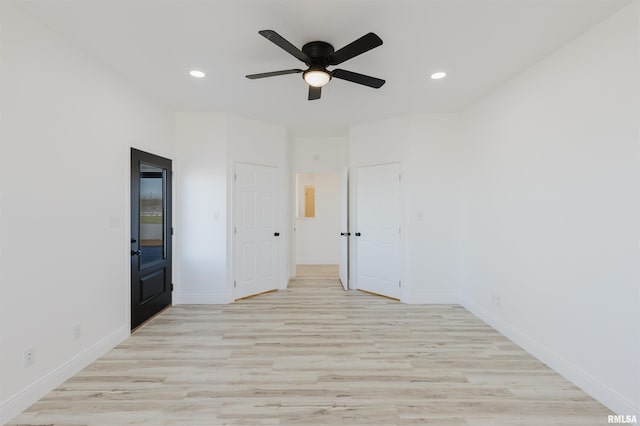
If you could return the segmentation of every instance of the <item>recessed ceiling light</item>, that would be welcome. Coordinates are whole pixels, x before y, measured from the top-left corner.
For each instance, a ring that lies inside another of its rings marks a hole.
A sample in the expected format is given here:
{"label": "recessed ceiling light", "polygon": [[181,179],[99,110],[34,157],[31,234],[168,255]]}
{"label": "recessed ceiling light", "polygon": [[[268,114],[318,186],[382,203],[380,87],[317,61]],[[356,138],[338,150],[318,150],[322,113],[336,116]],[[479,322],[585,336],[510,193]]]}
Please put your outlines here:
{"label": "recessed ceiling light", "polygon": [[437,80],[446,77],[446,72],[436,72],[431,75],[431,79]]}
{"label": "recessed ceiling light", "polygon": [[205,77],[205,73],[203,71],[197,70],[191,70],[190,73],[191,76],[197,78],[201,78]]}

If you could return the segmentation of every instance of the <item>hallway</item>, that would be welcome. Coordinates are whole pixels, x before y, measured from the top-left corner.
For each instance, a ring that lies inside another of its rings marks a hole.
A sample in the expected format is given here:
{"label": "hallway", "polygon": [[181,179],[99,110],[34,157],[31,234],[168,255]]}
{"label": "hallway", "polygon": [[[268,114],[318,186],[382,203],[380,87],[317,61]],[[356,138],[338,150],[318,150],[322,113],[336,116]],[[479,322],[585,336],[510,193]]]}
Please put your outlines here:
{"label": "hallway", "polygon": [[331,280],[338,279],[339,273],[338,265],[302,265],[298,264],[296,267],[296,281],[306,281],[312,279],[318,279]]}

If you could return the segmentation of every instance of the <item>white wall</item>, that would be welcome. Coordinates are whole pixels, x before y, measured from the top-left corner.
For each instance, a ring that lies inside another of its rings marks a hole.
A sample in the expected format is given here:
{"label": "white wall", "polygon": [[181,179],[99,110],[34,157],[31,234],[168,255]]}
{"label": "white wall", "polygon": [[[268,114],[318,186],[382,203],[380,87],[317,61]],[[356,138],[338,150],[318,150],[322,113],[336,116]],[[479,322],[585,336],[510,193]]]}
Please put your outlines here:
{"label": "white wall", "polygon": [[466,125],[465,146],[466,191],[462,230],[464,253],[462,264],[465,306],[618,413],[640,415],[639,224],[639,83],[638,3],[634,3],[474,105],[462,116]]}
{"label": "white wall", "polygon": [[[283,127],[225,114],[204,114],[182,113],[176,115],[176,134],[178,158],[176,166],[177,208],[175,241],[177,246],[176,266],[177,276],[174,304],[209,304],[230,303],[233,299],[233,175],[235,162],[271,165],[280,168],[281,188],[288,188],[287,138]],[[287,269],[290,235],[283,217],[280,248],[282,261],[279,267],[279,287],[285,288],[289,277]],[[287,216],[288,192],[283,189],[281,196],[281,217]]]}
{"label": "white wall", "polygon": [[[96,62],[75,50],[48,30],[23,14],[10,2],[1,2],[1,73],[0,82],[2,163],[0,167],[1,203],[0,338],[0,424],[6,421],[129,335],[129,214],[130,146],[171,158],[175,157],[171,115],[122,82]],[[30,348],[35,349],[35,364],[23,368],[23,352]],[[74,340],[74,326],[80,322],[83,336]]]}
{"label": "white wall", "polygon": [[228,114],[226,113],[228,149],[230,161],[261,164],[268,164],[280,167],[284,167],[286,160],[287,136],[285,128],[281,126]]}
{"label": "white wall", "polygon": [[176,190],[175,240],[177,249],[175,259],[176,278],[174,304],[205,303],[228,303],[232,300],[231,289],[227,287],[227,155],[226,116],[222,114],[176,114],[176,137],[177,159],[175,170]]}
{"label": "white wall", "polygon": [[407,303],[458,303],[458,269],[460,242],[459,236],[460,224],[461,181],[460,154],[460,121],[458,115],[447,115],[426,114],[412,116],[406,160],[404,162],[405,226],[406,271]]}
{"label": "white wall", "polygon": [[[399,162],[402,170],[402,187],[403,243],[403,283],[401,300],[406,303],[457,303],[457,265],[459,254],[459,195],[460,189],[459,168],[459,121],[455,115],[418,114],[391,119],[350,128],[349,157],[351,170],[361,166]],[[351,179],[350,211],[355,212],[355,179]],[[355,216],[351,215],[351,232],[357,228]],[[351,263],[355,266],[355,250],[351,250]]]}
{"label": "white wall", "polygon": [[315,218],[296,218],[296,264],[338,264],[340,259],[340,203],[340,174],[334,173],[318,173],[314,175],[315,195],[316,199],[315,206]]}
{"label": "white wall", "polygon": [[294,138],[293,153],[295,171],[299,173],[335,173],[340,171],[348,165],[348,138],[338,137],[325,137],[321,138],[301,137]]}
{"label": "white wall", "polygon": [[407,158],[410,130],[412,119],[410,116],[403,116],[378,122],[370,123],[350,128],[348,151],[349,167],[356,167],[397,162],[402,162]]}

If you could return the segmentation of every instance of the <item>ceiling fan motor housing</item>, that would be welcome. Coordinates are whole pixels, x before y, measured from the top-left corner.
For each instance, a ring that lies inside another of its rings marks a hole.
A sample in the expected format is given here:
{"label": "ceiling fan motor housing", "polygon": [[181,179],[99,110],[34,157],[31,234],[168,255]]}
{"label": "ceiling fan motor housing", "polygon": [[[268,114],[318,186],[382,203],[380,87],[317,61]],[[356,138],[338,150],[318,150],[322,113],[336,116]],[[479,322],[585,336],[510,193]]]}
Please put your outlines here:
{"label": "ceiling fan motor housing", "polygon": [[312,68],[323,68],[329,65],[329,60],[330,56],[334,53],[334,49],[332,45],[328,43],[321,41],[314,41],[305,44],[302,48],[302,52],[309,57],[309,61],[307,64]]}

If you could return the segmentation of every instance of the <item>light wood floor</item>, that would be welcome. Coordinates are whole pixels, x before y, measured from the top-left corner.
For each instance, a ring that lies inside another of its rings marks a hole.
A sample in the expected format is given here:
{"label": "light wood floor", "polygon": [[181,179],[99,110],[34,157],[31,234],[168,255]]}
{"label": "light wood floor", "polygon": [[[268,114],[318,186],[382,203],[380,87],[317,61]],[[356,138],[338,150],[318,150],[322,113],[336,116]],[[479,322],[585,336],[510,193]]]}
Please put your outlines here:
{"label": "light wood floor", "polygon": [[307,279],[320,279],[335,280],[339,275],[339,266],[330,264],[326,265],[305,265],[297,264],[296,267],[296,279],[300,280]]}
{"label": "light wood floor", "polygon": [[454,305],[422,306],[405,304],[359,292],[344,292],[336,278],[318,277],[304,270],[288,289],[227,305],[184,305],[172,307],[130,338],[17,417],[10,425],[154,425],[202,426],[207,425],[502,425],[606,425],[608,410],[461,307]]}

